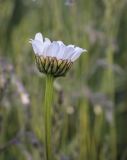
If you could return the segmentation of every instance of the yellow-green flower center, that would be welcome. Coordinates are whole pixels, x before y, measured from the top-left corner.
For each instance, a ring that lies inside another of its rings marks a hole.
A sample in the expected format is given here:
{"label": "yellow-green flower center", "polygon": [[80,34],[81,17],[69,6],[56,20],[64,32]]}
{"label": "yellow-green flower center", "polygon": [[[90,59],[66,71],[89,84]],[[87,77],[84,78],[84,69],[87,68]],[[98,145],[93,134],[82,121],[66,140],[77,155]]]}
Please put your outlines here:
{"label": "yellow-green flower center", "polygon": [[54,76],[55,77],[65,76],[67,72],[71,67],[73,63],[73,62],[66,60],[61,60],[63,59],[58,60],[54,57],[48,57],[47,55],[47,57],[35,55],[36,64],[40,72],[46,74],[50,74]]}

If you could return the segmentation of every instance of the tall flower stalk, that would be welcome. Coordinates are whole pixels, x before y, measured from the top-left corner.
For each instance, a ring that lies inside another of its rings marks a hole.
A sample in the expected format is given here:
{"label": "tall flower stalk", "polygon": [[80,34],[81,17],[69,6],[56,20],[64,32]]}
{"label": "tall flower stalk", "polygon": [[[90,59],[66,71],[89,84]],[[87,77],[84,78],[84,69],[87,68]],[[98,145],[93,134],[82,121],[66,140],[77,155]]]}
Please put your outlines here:
{"label": "tall flower stalk", "polygon": [[44,113],[45,125],[45,154],[46,160],[51,160],[52,158],[51,140],[51,122],[52,122],[51,120],[52,116],[51,117],[52,113],[53,95],[53,85],[54,77],[52,75],[48,74],[47,76],[46,74],[46,81],[45,96],[45,106],[44,111],[45,115]]}
{"label": "tall flower stalk", "polygon": [[74,45],[68,45],[66,46],[63,42],[59,41],[55,41],[51,42],[48,38],[43,39],[43,37],[41,33],[37,33],[35,36],[35,39],[30,39],[30,43],[32,44],[33,49],[35,53],[35,58],[36,64],[40,72],[46,74],[46,80],[45,99],[44,113],[45,125],[45,154],[46,160],[53,160],[52,152],[51,139],[51,132],[52,124],[51,126],[52,120],[52,114],[53,96],[53,84],[54,78],[58,77],[65,76],[68,71],[71,67],[73,63],[81,54],[82,53],[86,51],[86,50],[79,47],[75,47]]}

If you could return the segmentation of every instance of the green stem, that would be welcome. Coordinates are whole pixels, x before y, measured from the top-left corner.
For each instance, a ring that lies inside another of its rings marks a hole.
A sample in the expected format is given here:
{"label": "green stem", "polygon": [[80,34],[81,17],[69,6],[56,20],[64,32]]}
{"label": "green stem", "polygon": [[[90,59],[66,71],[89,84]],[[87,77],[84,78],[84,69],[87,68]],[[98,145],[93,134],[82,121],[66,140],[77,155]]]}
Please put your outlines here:
{"label": "green stem", "polygon": [[46,160],[52,160],[52,156],[51,141],[51,119],[52,115],[51,117],[52,111],[51,113],[52,109],[53,95],[53,85],[54,77],[51,75],[46,75],[46,82],[45,97],[45,106],[44,110],[45,126],[45,154]]}

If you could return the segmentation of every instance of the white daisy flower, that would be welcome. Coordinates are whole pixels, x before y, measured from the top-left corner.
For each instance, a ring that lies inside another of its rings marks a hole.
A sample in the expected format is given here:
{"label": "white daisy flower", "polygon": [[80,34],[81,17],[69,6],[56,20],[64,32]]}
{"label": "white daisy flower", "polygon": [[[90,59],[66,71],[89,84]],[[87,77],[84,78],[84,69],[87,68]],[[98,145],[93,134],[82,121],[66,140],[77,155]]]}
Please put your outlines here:
{"label": "white daisy flower", "polygon": [[42,34],[41,33],[37,33],[35,36],[34,40],[32,39],[29,41],[32,45],[35,55],[37,67],[38,67],[39,71],[47,74],[51,74],[55,77],[62,76],[64,76],[69,69],[72,65],[73,62],[84,52],[86,52],[86,49],[83,49],[79,47],[75,47],[74,45],[67,45],[67,46],[61,41],[55,41],[51,42],[48,38],[43,38]]}

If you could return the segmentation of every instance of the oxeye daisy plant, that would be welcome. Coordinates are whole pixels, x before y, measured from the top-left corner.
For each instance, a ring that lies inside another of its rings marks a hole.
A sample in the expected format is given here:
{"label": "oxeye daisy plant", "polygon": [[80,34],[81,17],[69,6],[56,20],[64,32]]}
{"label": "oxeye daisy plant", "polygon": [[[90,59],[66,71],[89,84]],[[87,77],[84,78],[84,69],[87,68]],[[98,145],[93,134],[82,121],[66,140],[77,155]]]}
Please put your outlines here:
{"label": "oxeye daisy plant", "polygon": [[51,41],[47,38],[43,38],[42,34],[41,33],[37,33],[34,39],[30,39],[30,41],[29,41],[32,45],[34,53],[35,53],[35,59],[38,70],[46,75],[46,79],[45,98],[44,111],[45,131],[45,154],[46,160],[52,160],[53,158],[51,144],[51,120],[52,118],[51,113],[53,101],[53,85],[54,79],[58,77],[65,76],[66,74],[72,66],[73,62],[78,59],[83,52],[86,52],[86,49],[83,49],[79,47],[72,45],[66,45],[61,41]]}

